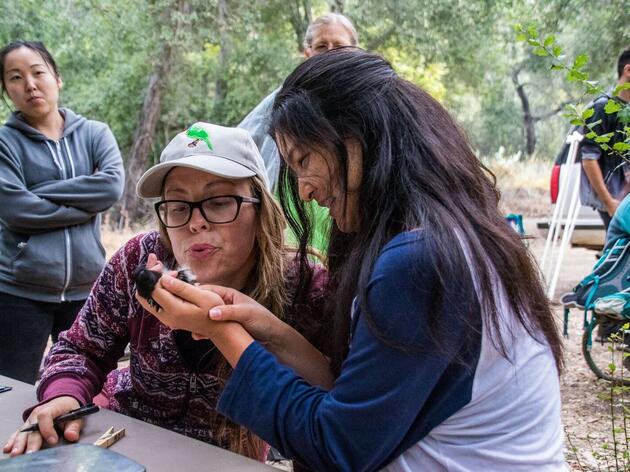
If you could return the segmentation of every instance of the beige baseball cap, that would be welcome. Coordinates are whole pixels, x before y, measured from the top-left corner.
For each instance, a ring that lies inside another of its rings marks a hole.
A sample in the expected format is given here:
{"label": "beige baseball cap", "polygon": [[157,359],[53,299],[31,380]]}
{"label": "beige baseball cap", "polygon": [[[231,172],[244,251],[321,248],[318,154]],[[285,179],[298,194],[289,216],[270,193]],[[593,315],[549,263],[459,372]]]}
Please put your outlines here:
{"label": "beige baseball cap", "polygon": [[250,134],[245,129],[225,127],[203,122],[197,122],[187,130],[176,135],[169,143],[163,151],[160,157],[160,163],[147,170],[138,181],[136,189],[137,195],[143,198],[153,198],[161,196],[164,179],[169,171],[176,166],[187,167],[229,179],[238,179],[251,177],[257,175],[269,189],[269,182],[264,162]]}

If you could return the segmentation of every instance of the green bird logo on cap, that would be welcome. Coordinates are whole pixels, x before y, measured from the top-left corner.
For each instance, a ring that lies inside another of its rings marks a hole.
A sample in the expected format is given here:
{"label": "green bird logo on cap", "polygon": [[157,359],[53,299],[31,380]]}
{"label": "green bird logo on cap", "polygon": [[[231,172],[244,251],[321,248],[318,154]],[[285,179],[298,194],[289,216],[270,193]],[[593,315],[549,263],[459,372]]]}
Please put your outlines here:
{"label": "green bird logo on cap", "polygon": [[210,150],[214,150],[207,130],[202,127],[197,125],[192,125],[186,132],[187,136],[195,140],[188,144],[189,148],[195,147],[200,140],[204,142]]}

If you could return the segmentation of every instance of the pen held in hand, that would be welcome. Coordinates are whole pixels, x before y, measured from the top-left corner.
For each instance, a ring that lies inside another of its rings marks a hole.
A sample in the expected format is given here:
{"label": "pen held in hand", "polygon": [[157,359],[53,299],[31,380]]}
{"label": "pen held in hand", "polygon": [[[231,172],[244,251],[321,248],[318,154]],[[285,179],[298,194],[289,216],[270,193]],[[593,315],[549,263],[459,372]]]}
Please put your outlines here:
{"label": "pen held in hand", "polygon": [[[93,404],[89,404],[59,416],[53,419],[53,424],[58,427],[61,423],[83,417],[96,412],[99,411],[99,407]],[[20,432],[31,432],[38,431],[39,427],[38,423],[34,423],[20,430]]]}

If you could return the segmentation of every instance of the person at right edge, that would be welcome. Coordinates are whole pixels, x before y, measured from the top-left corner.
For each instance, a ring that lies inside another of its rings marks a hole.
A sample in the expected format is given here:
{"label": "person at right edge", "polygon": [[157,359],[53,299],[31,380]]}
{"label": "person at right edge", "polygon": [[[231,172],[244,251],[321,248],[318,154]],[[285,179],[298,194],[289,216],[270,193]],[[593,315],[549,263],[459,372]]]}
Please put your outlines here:
{"label": "person at right edge", "polygon": [[[582,205],[589,206],[598,211],[607,232],[612,217],[624,196],[630,192],[630,167],[621,155],[617,152],[611,151],[614,144],[623,140],[623,134],[619,132],[624,129],[624,123],[619,118],[617,113],[606,114],[605,107],[609,100],[615,100],[623,107],[627,106],[630,99],[630,89],[622,90],[617,97],[612,95],[612,88],[608,93],[600,95],[593,103],[594,114],[588,119],[587,124],[600,122],[591,128],[599,136],[609,133],[613,133],[608,145],[610,150],[603,150],[594,138],[589,139],[585,137],[580,146],[580,153],[582,165],[582,172],[580,188],[580,198]],[[630,49],[626,49],[619,57],[617,66],[618,76],[617,86],[630,82]]]}

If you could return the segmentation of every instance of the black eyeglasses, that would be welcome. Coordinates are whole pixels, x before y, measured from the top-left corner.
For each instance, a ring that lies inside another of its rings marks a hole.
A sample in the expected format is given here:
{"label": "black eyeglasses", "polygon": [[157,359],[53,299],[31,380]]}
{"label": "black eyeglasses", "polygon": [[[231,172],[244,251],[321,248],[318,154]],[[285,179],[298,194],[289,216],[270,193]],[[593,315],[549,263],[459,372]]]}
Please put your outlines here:
{"label": "black eyeglasses", "polygon": [[215,224],[223,224],[232,222],[237,218],[242,204],[245,203],[260,204],[260,200],[257,198],[232,195],[222,195],[208,198],[200,201],[194,202],[179,200],[165,200],[155,203],[154,207],[161,223],[168,228],[177,228],[185,225],[190,221],[194,209],[199,208],[201,214],[207,222]]}

